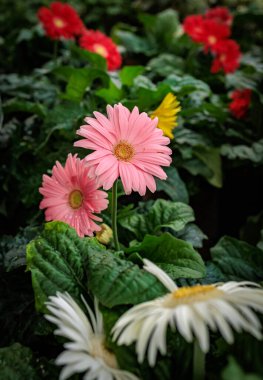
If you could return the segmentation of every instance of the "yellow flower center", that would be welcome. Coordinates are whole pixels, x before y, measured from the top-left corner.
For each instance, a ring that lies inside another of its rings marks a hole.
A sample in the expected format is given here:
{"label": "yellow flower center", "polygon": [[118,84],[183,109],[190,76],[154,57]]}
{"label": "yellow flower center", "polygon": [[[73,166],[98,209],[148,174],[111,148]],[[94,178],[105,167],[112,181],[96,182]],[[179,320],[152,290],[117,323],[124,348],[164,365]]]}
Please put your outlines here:
{"label": "yellow flower center", "polygon": [[62,19],[58,18],[54,18],[53,23],[54,21],[55,26],[58,28],[63,28],[65,25],[65,23]]}
{"label": "yellow flower center", "polygon": [[101,358],[106,364],[108,366],[111,368],[118,368],[118,367],[115,355],[107,349],[105,347],[103,342],[103,338],[97,337],[93,339],[92,338],[91,344],[92,348],[91,352],[91,356]]}
{"label": "yellow flower center", "polygon": [[83,200],[83,195],[81,191],[79,190],[74,190],[69,194],[69,198],[68,198],[70,206],[74,209],[78,209],[82,206]]}
{"label": "yellow flower center", "polygon": [[215,289],[215,286],[213,285],[194,285],[196,286],[188,287],[182,287],[172,293],[172,296],[177,299],[178,298],[182,298],[194,296],[202,294],[206,294],[206,293],[210,292]]}
{"label": "yellow flower center", "polygon": [[221,57],[219,58],[221,62],[224,62],[226,60],[226,56],[227,55],[223,54],[219,56]]}
{"label": "yellow flower center", "polygon": [[108,53],[106,49],[103,45],[99,44],[94,44],[93,47],[95,52],[105,58],[108,56]]}
{"label": "yellow flower center", "polygon": [[163,306],[168,308],[172,308],[177,306],[181,304],[190,304],[195,302],[204,301],[221,295],[222,291],[217,288],[216,286],[212,285],[198,285],[190,287],[182,287],[174,291],[166,296],[163,302]]}
{"label": "yellow flower center", "polygon": [[113,152],[117,159],[123,161],[130,161],[134,155],[135,152],[133,146],[127,142],[125,141],[121,141],[114,147]]}
{"label": "yellow flower center", "polygon": [[208,41],[211,45],[216,43],[217,40],[215,36],[209,36],[208,39]]}

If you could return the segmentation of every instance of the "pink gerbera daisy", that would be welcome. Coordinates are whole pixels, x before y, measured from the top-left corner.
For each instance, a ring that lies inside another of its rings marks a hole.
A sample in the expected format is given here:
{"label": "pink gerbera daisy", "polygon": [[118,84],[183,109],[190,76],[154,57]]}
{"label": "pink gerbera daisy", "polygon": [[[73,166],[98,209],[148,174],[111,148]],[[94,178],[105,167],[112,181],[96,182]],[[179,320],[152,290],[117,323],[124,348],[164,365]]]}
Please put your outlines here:
{"label": "pink gerbera daisy", "polygon": [[88,125],[83,125],[76,133],[85,138],[77,142],[73,145],[95,151],[85,158],[90,168],[89,175],[93,178],[97,178],[97,182],[106,190],[110,189],[115,181],[120,177],[126,194],[130,194],[132,190],[137,191],[142,195],[145,195],[147,186],[153,193],[156,189],[156,185],[153,175],[163,180],[167,177],[161,166],[169,166],[171,162],[171,149],[167,147],[170,141],[169,138],[163,136],[162,130],[157,128],[158,118],[151,119],[145,112],[140,113],[136,106],[131,112],[120,103],[113,108],[108,105],[107,110],[108,118],[98,112],[94,112],[95,118],[91,117],[84,118]]}
{"label": "pink gerbera daisy", "polygon": [[39,191],[44,197],[40,204],[40,209],[45,209],[45,215],[46,221],[57,220],[62,221],[67,223],[75,229],[80,237],[87,235],[92,236],[94,231],[100,231],[100,226],[93,222],[103,220],[92,213],[99,213],[108,207],[107,193],[97,189],[97,183],[88,177],[89,170],[84,160],[80,160],[77,156],[69,154],[64,167],[57,161],[52,170],[52,176],[43,175],[43,180],[42,187],[39,188]]}

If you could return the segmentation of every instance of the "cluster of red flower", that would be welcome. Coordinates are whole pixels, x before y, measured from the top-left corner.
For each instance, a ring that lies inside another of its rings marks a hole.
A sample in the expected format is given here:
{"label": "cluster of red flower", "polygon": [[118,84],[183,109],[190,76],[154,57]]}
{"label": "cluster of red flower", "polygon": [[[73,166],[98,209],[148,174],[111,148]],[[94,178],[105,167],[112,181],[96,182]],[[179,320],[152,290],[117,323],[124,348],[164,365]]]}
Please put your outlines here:
{"label": "cluster of red flower", "polygon": [[38,12],[38,17],[42,24],[47,35],[52,39],[58,39],[62,38],[67,39],[72,39],[77,38],[80,46],[89,51],[102,55],[107,61],[108,70],[116,70],[121,66],[122,58],[116,46],[112,40],[100,31],[90,30],[86,28],[74,8],[67,4],[59,2],[52,2],[49,8],[45,7],[41,7]]}
{"label": "cluster of red flower", "polygon": [[232,73],[238,68],[241,55],[240,48],[236,41],[229,39],[231,32],[231,26],[233,18],[227,8],[223,7],[217,7],[208,10],[204,15],[190,15],[185,18],[183,25],[185,33],[191,37],[193,41],[203,44],[205,52],[211,51],[214,56],[214,58],[211,69],[211,73],[216,73],[221,69],[226,73]]}
{"label": "cluster of red flower", "polygon": [[236,90],[232,92],[230,96],[232,100],[232,101],[229,105],[229,109],[232,114],[238,119],[244,118],[246,115],[250,104],[252,91],[249,89],[244,89],[242,90]]}

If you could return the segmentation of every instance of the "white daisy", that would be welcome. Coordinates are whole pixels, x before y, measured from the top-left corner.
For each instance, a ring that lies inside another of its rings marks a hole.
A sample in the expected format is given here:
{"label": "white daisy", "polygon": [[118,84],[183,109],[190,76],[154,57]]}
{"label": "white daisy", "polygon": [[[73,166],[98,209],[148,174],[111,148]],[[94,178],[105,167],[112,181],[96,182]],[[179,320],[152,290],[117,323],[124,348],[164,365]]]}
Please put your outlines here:
{"label": "white daisy", "polygon": [[64,380],[76,373],[80,373],[84,372],[83,380],[139,380],[136,376],[126,371],[119,369],[115,355],[104,347],[104,343],[105,337],[103,327],[103,322],[102,315],[99,310],[97,300],[94,301],[95,315],[83,298],[82,299],[87,309],[89,320],[78,305],[68,293],[63,293],[57,292],[56,296],[49,296],[50,301],[46,303],[47,307],[51,314],[45,316],[49,321],[57,325],[58,329],[53,332],[56,334],[68,338],[70,342],[63,344],[66,350],[60,354],[56,360],[56,364],[64,366],[60,374],[60,380]]}
{"label": "white daisy", "polygon": [[225,340],[230,344],[234,342],[233,329],[240,333],[243,329],[259,339],[262,337],[260,322],[253,310],[263,312],[263,289],[253,282],[231,282],[209,285],[197,285],[190,287],[178,287],[167,274],[149,260],[144,259],[144,269],[156,276],[166,287],[170,291],[167,295],[135,306],[122,315],[113,328],[113,338],[120,345],[128,345],[136,341],[136,350],[139,362],[143,362],[148,346],[148,360],[150,365],[154,367],[158,350],[162,355],[166,355],[166,332],[168,326],[177,331],[189,342],[197,340],[201,349],[205,354],[209,349],[209,328],[214,331],[219,330]]}

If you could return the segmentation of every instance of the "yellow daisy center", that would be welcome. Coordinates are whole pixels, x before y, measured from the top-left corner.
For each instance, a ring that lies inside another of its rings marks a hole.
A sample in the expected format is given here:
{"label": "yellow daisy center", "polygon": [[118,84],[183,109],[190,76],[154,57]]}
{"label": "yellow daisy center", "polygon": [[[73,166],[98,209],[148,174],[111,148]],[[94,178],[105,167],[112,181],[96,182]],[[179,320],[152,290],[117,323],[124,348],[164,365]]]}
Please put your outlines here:
{"label": "yellow daisy center", "polygon": [[182,287],[174,291],[166,296],[164,300],[163,306],[168,308],[172,308],[181,304],[190,304],[194,302],[203,301],[216,297],[220,296],[223,292],[213,285],[197,285],[190,287]]}
{"label": "yellow daisy center", "polygon": [[99,44],[94,44],[93,47],[95,52],[105,58],[108,56],[108,53],[106,49],[103,45]]}
{"label": "yellow daisy center", "polygon": [[65,23],[62,19],[58,18],[54,18],[53,23],[54,21],[55,26],[58,28],[63,28],[65,25]]}
{"label": "yellow daisy center", "polygon": [[70,207],[74,209],[78,209],[82,206],[83,200],[83,195],[81,191],[79,190],[74,190],[69,194],[69,198],[68,199]]}
{"label": "yellow daisy center", "polygon": [[211,45],[216,43],[217,40],[215,36],[209,36],[208,39],[208,41]]}
{"label": "yellow daisy center", "polygon": [[117,159],[123,161],[129,161],[131,160],[135,153],[134,149],[132,145],[125,141],[121,141],[114,147],[113,152],[114,154]]}
{"label": "yellow daisy center", "polygon": [[92,349],[91,354],[93,357],[97,357],[102,359],[106,364],[108,366],[111,368],[118,368],[118,367],[115,355],[107,349],[104,346],[102,338],[97,337],[93,339],[92,338],[91,346],[92,344]]}

